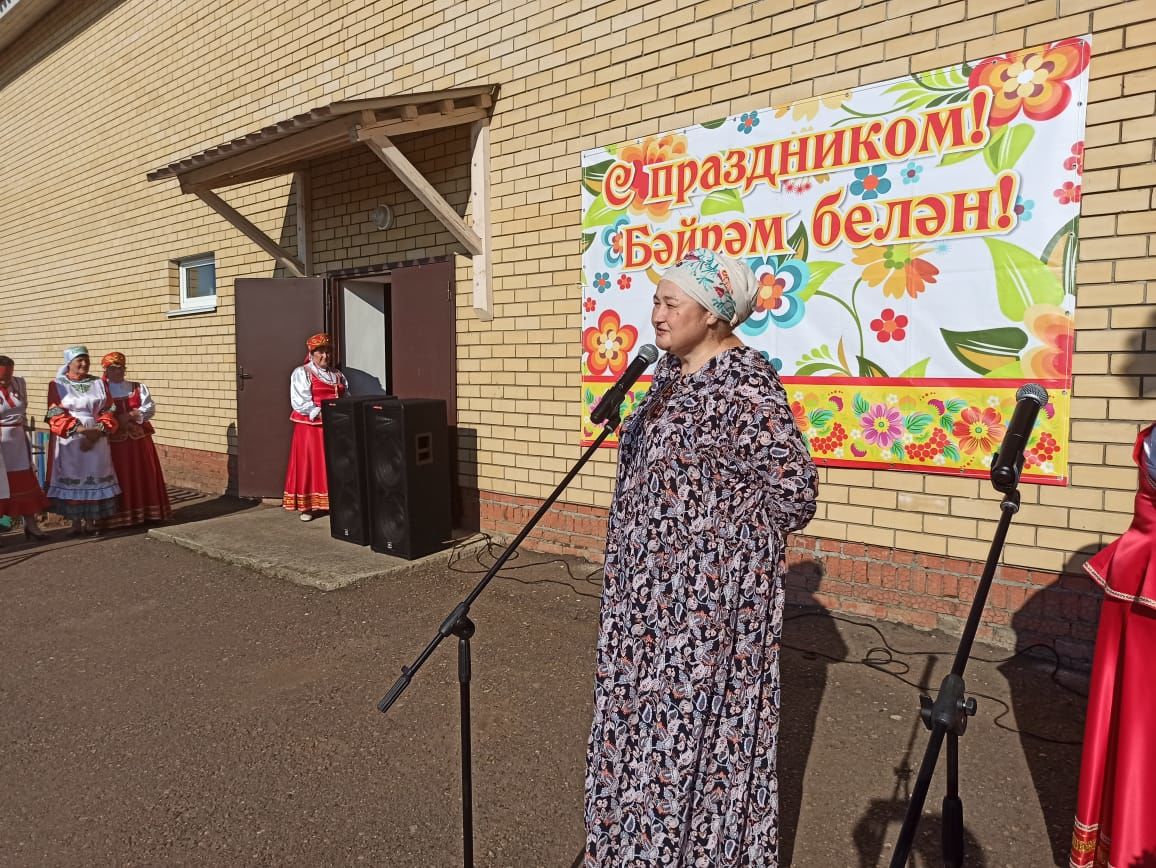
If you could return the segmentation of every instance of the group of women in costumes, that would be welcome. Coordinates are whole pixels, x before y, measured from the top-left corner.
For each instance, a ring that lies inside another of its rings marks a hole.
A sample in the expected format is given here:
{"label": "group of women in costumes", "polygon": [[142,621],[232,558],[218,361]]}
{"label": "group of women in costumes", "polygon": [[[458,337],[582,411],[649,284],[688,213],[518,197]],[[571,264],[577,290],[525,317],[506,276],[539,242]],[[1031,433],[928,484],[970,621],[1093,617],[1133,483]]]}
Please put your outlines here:
{"label": "group of women in costumes", "polygon": [[89,351],[82,345],[65,349],[62,365],[48,387],[46,423],[51,435],[46,476],[47,490],[42,490],[31,464],[31,454],[25,428],[29,393],[25,379],[15,376],[13,359],[0,355],[0,514],[22,518],[26,538],[45,539],[36,517],[47,510],[71,521],[71,535],[96,534],[106,529],[122,528],[170,518],[172,510],[159,460],[152,438],[155,403],[146,385],[126,379],[127,357],[116,351],[102,357],[103,377],[91,376]]}

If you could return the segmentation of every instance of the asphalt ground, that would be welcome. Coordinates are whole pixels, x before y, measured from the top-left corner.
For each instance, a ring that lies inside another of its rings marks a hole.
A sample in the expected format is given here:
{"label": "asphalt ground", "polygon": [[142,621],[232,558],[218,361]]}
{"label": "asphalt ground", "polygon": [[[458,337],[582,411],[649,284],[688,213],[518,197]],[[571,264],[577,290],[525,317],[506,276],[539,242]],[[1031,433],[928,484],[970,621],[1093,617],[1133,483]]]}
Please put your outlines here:
{"label": "asphalt ground", "polygon": [[[454,638],[444,641],[386,716],[375,705],[491,562],[497,550],[474,547],[455,560],[422,561],[325,593],[137,533],[73,540],[56,531],[49,543],[32,545],[6,534],[0,555],[0,865],[328,865],[449,866],[461,864],[457,655]],[[599,576],[594,565],[525,552],[509,563],[472,609],[474,788],[478,866],[571,866],[581,851],[584,750],[590,719]],[[956,637],[792,607],[784,633],[780,780],[784,866],[871,866],[888,864],[927,734],[917,720],[919,684],[936,689],[954,654]],[[980,706],[959,746],[969,866],[1064,866],[1076,791],[1085,688],[1079,675],[1056,673],[1047,662],[977,645],[965,678]],[[911,864],[939,865],[939,811],[947,765],[940,759]],[[188,498],[176,520],[212,523],[222,512],[244,539],[241,502]],[[284,534],[304,547],[345,546],[285,516]]]}

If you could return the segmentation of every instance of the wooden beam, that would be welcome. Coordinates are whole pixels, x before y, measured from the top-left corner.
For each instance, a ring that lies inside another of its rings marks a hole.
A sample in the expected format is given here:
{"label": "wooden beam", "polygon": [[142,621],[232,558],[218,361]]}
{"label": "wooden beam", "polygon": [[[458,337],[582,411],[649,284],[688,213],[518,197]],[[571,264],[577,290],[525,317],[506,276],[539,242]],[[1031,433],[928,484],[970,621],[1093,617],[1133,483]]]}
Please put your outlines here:
{"label": "wooden beam", "polygon": [[247,219],[217,195],[209,190],[195,190],[196,195],[238,230],[293,273],[297,277],[307,277],[305,266],[277,244]]}
{"label": "wooden beam", "polygon": [[464,221],[400,151],[386,135],[380,134],[365,140],[365,143],[442,223],[466,249],[472,256],[482,252],[482,243],[479,237]]}
{"label": "wooden beam", "polygon": [[304,276],[309,277],[313,275],[312,249],[312,202],[310,177],[307,170],[300,170],[294,173],[293,179],[295,188],[297,249],[298,257],[303,265]]}
{"label": "wooden beam", "polygon": [[473,307],[479,319],[489,322],[493,317],[493,305],[491,272],[492,238],[490,215],[490,122],[488,117],[474,122],[472,129],[472,150],[470,175],[472,220],[474,230],[481,239],[481,250],[473,256]]}
{"label": "wooden beam", "polygon": [[490,116],[486,109],[476,107],[455,109],[449,113],[431,113],[423,114],[412,120],[391,119],[369,123],[363,121],[356,131],[356,138],[361,141],[366,141],[380,135],[393,136],[442,128],[474,122]]}
{"label": "wooden beam", "polygon": [[223,186],[231,183],[231,176],[240,175],[265,166],[293,161],[300,153],[309,151],[326,142],[339,146],[346,142],[352,142],[352,134],[356,121],[355,116],[347,116],[295,133],[291,133],[268,143],[189,171],[180,176],[181,189],[185,192],[196,192],[198,188],[209,188]]}

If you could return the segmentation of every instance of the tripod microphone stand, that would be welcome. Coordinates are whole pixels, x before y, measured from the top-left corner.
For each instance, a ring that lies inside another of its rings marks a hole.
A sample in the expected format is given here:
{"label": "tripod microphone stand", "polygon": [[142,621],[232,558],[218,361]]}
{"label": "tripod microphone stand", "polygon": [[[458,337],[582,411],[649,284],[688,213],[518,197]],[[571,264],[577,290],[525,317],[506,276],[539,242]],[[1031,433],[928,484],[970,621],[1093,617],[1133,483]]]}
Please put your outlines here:
{"label": "tripod microphone stand", "polygon": [[506,548],[470,593],[447,615],[434,636],[410,666],[403,667],[401,675],[377,706],[385,714],[409,685],[413,677],[445,638],[453,635],[458,637],[458,674],[460,703],[463,860],[464,868],[473,868],[472,758],[471,750],[470,705],[471,660],[470,641],[477,627],[469,617],[470,607],[589,459],[621,422],[617,406],[608,413],[602,431],[528,522]]}
{"label": "tripod microphone stand", "polygon": [[958,647],[950,673],[944,678],[934,701],[927,695],[920,695],[921,719],[931,732],[889,868],[905,868],[938,758],[945,739],[947,744],[947,782],[942,807],[942,851],[944,868],[962,868],[964,853],[963,805],[959,790],[958,741],[966,730],[968,717],[974,716],[977,707],[974,698],[967,697],[963,675],[1011,522],[1021,503],[1018,484],[1024,461],[1024,450],[1039,410],[1048,404],[1048,392],[1037,384],[1026,384],[1016,392],[1017,404],[999,452],[993,456],[991,478],[993,486],[1005,495],[1000,505],[1001,515]]}

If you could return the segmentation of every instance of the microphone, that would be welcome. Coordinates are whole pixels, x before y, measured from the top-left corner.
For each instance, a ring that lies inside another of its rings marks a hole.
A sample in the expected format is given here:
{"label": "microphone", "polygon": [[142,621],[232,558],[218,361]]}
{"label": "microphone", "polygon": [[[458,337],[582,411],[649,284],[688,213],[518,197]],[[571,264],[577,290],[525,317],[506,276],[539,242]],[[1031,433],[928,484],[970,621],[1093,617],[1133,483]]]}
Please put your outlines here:
{"label": "microphone", "polygon": [[1038,384],[1029,383],[1020,387],[1016,394],[1017,404],[1007,428],[1007,432],[998,452],[993,455],[991,470],[991,482],[995,489],[1006,494],[1012,492],[1017,486],[1024,461],[1024,452],[1039,412],[1049,401],[1048,391]]}
{"label": "microphone", "polygon": [[636,356],[619,379],[603,396],[591,412],[590,417],[593,424],[601,424],[613,416],[616,417],[628,391],[647,367],[654,363],[658,357],[658,350],[653,344],[644,344],[638,351]]}

